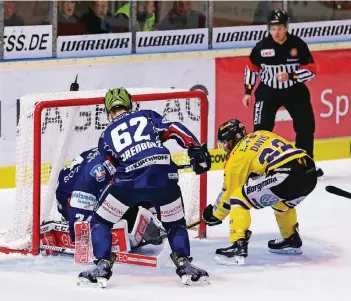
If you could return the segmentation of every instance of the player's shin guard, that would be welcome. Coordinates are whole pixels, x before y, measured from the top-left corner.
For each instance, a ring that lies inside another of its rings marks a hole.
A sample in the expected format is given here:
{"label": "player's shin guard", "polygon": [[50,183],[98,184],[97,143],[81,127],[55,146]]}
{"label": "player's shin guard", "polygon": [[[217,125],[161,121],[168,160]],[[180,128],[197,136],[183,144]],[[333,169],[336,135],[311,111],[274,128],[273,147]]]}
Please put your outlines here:
{"label": "player's shin guard", "polygon": [[102,220],[98,215],[94,214],[92,219],[90,223],[91,225],[91,236],[93,248],[93,252],[96,259],[109,259],[111,255],[112,239],[111,230],[112,226],[107,222]]}
{"label": "player's shin guard", "polygon": [[297,222],[297,216],[296,209],[294,208],[290,208],[283,203],[281,202],[272,206],[278,226],[280,230],[281,235],[283,238],[287,238],[292,235],[295,231],[295,226]]}
{"label": "player's shin guard", "polygon": [[162,223],[167,233],[168,239],[172,252],[176,253],[182,256],[190,256],[190,245],[188,232],[186,228],[186,223],[184,218],[181,218],[183,219],[174,222],[166,223]]}
{"label": "player's shin guard", "polygon": [[298,227],[296,209],[287,207],[284,203],[276,203],[273,207],[277,223],[279,227],[282,238],[275,239],[268,242],[268,247],[270,252],[274,253],[293,254],[302,254],[302,241],[299,234]]}
{"label": "player's shin guard", "polygon": [[234,244],[237,240],[242,239],[246,237],[246,232],[249,228],[251,224],[251,218],[250,211],[238,205],[233,205],[231,206],[230,215],[230,242]]}

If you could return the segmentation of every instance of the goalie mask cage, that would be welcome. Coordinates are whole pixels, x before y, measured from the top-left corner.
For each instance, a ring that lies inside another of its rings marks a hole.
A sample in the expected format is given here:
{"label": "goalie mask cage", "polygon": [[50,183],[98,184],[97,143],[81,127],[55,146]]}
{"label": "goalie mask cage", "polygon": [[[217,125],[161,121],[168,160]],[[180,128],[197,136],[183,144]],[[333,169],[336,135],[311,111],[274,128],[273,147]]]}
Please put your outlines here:
{"label": "goalie mask cage", "polygon": [[[106,90],[87,91],[29,95],[21,98],[20,120],[17,128],[16,147],[16,198],[12,222],[9,229],[0,233],[0,252],[7,253],[17,253],[38,255],[40,251],[40,225],[45,221],[62,219],[57,210],[55,191],[57,186],[58,175],[63,166],[84,151],[97,146],[98,140],[108,123],[107,116],[103,103]],[[202,143],[207,143],[208,127],[208,101],[205,93],[198,91],[189,91],[169,89],[129,88],[133,101],[133,110],[151,109],[163,115],[166,120],[182,122],[186,126],[197,136]],[[179,171],[179,184],[182,190],[187,224],[201,219],[201,213],[207,204],[207,173],[198,176],[190,169]],[[170,149],[173,161],[179,165],[189,164],[188,153],[173,141],[164,143]],[[196,229],[199,238],[206,238],[206,228],[204,222]]]}

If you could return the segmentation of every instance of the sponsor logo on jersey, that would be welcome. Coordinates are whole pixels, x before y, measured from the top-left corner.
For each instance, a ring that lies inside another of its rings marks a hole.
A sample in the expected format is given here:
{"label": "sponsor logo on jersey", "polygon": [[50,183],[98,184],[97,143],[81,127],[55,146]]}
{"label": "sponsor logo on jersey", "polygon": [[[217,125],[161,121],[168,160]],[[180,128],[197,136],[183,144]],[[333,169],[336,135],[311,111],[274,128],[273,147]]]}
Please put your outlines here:
{"label": "sponsor logo on jersey", "polygon": [[292,48],[290,51],[290,55],[293,57],[296,57],[298,54],[298,50],[296,48]]}
{"label": "sponsor logo on jersey", "polygon": [[100,155],[100,154],[97,148],[96,148],[92,150],[93,151],[89,153],[87,157],[87,162],[89,163],[95,159],[96,157]]}
{"label": "sponsor logo on jersey", "polygon": [[80,191],[74,191],[72,194],[70,201],[70,206],[75,208],[93,211],[95,210],[98,204],[98,203],[95,196],[89,193],[84,192]]}
{"label": "sponsor logo on jersey", "polygon": [[273,178],[269,178],[256,185],[248,186],[247,186],[246,190],[246,194],[248,195],[254,192],[259,192],[263,189],[262,188],[267,186],[271,184],[276,182],[278,178],[274,177]]}
{"label": "sponsor logo on jersey", "polygon": [[168,173],[168,178],[171,179],[178,179],[179,178],[177,173]]}
{"label": "sponsor logo on jersey", "polygon": [[106,172],[102,164],[98,164],[94,166],[90,172],[90,175],[94,177],[95,177],[96,181],[99,182],[103,182],[105,180]]}
{"label": "sponsor logo on jersey", "polygon": [[261,56],[264,57],[274,57],[275,55],[275,50],[273,49],[265,49],[261,50]]}
{"label": "sponsor logo on jersey", "polygon": [[103,164],[110,174],[111,175],[112,175],[116,172],[116,168],[113,165],[109,160],[106,160]]}
{"label": "sponsor logo on jersey", "polygon": [[147,157],[144,158],[133,164],[128,166],[125,168],[125,172],[128,172],[145,167],[151,165],[155,164],[162,165],[169,165],[170,163],[170,155],[166,154],[168,155],[155,155]]}
{"label": "sponsor logo on jersey", "polygon": [[270,206],[278,202],[279,202],[279,198],[276,196],[268,194],[264,195],[260,198],[260,200],[261,204],[264,206]]}
{"label": "sponsor logo on jersey", "polygon": [[71,179],[73,178],[76,173],[78,173],[80,166],[77,166],[77,167],[70,171],[64,178],[64,183],[66,183]]}

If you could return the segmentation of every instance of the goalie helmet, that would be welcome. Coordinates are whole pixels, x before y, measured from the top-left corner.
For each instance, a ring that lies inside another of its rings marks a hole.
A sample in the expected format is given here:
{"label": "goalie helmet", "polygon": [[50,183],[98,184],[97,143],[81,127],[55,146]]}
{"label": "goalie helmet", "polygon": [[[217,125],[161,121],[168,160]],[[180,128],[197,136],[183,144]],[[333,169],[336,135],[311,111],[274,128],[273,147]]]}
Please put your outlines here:
{"label": "goalie helmet", "polygon": [[238,142],[244,138],[247,134],[246,128],[242,122],[236,119],[231,119],[220,126],[218,130],[218,147],[223,150],[228,149],[227,144],[231,141],[233,142],[229,150],[231,150]]}
{"label": "goalie helmet", "polygon": [[128,111],[132,111],[132,101],[131,96],[125,88],[115,88],[107,91],[106,96],[105,94],[104,102],[107,113],[109,113],[110,112],[112,108],[120,107],[124,108]]}
{"label": "goalie helmet", "polygon": [[270,26],[273,25],[277,25],[282,24],[288,27],[289,21],[289,17],[287,12],[283,10],[273,10],[269,16],[268,17],[267,21],[268,29],[270,29]]}

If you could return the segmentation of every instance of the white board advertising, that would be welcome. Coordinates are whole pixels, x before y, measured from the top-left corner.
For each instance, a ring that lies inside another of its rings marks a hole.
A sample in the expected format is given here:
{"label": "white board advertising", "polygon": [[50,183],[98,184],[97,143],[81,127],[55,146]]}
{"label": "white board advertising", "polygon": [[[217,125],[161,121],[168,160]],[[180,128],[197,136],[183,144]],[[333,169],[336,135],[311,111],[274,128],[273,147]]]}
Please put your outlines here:
{"label": "white board advertising", "polygon": [[143,53],[166,52],[185,51],[200,50],[204,50],[208,49],[208,29],[189,29],[187,30],[175,30],[143,32],[137,32],[136,37],[136,53]]}
{"label": "white board advertising", "polygon": [[112,33],[108,34],[88,35],[62,36],[57,37],[57,58],[80,57],[112,55],[118,55],[131,54],[132,46],[131,37],[132,39],[132,33],[119,33],[117,34]]}
{"label": "white board advertising", "polygon": [[[291,23],[289,26],[289,32],[298,36],[303,39],[307,43],[321,43],[330,42],[347,41],[351,40],[351,20],[344,20],[340,21],[317,22],[295,23]],[[249,48],[254,47],[256,43],[269,34],[266,25],[258,25],[256,26],[247,26],[227,27],[213,28],[213,49],[240,48]]]}
{"label": "white board advertising", "polygon": [[4,29],[4,59],[13,59],[36,58],[43,58],[52,56],[52,25],[43,25],[41,26],[16,26],[10,27],[6,26]]}
{"label": "white board advertising", "polygon": [[[70,85],[78,73],[78,82],[80,86],[80,91],[103,89],[118,87],[144,88],[151,87],[195,90],[200,89],[207,92],[209,101],[209,148],[214,146],[215,91],[215,64],[214,59],[186,59],[182,60],[147,61],[132,63],[112,63],[97,65],[62,66],[17,70],[0,70],[0,81],[7,89],[0,89],[1,113],[1,124],[0,153],[5,155],[0,156],[0,166],[15,165],[15,144],[17,120],[20,97],[28,94],[61,92],[69,90]],[[179,102],[181,113],[171,114],[181,122],[184,114],[194,114],[187,107],[187,102]],[[177,109],[178,103],[165,103],[165,109]]]}

